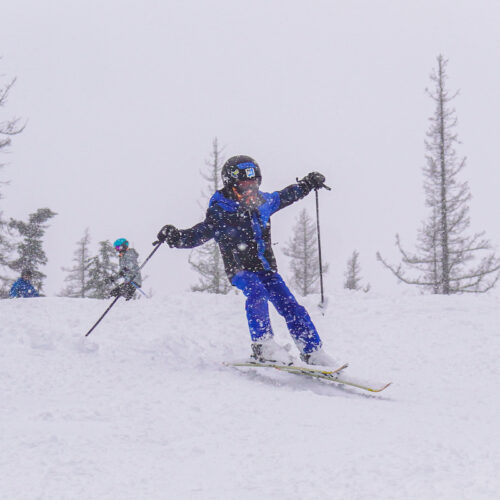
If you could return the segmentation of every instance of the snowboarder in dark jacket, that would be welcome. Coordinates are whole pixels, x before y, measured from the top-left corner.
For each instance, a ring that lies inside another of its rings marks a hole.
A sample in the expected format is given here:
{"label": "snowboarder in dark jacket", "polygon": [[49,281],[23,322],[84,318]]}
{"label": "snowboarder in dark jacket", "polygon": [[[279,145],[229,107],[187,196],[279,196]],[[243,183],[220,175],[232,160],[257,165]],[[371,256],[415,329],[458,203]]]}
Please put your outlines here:
{"label": "snowboarder in dark jacket", "polygon": [[159,241],[168,243],[171,248],[194,248],[214,238],[219,246],[228,278],[233,285],[242,290],[246,298],[246,309],[252,343],[253,358],[263,361],[291,361],[288,352],[274,341],[269,315],[268,302],[272,303],[280,315],[285,318],[289,331],[304,361],[311,364],[337,367],[337,363],[322,349],[322,343],[312,320],[303,306],[299,305],[278,272],[272,248],[270,218],[272,214],[303,198],[314,189],[319,189],[324,185],[325,177],[317,172],[312,172],[297,183],[272,193],[261,192],[259,188],[262,178],[260,166],[250,157],[241,155],[228,159],[221,170],[224,187],[211,197],[204,221],[189,229],[179,230],[173,225],[165,225],[158,234]]}
{"label": "snowboarder in dark jacket", "polygon": [[10,298],[22,298],[39,297],[39,293],[37,291],[31,283],[32,273],[29,269],[24,269],[21,274],[21,277],[15,281],[10,290]]}

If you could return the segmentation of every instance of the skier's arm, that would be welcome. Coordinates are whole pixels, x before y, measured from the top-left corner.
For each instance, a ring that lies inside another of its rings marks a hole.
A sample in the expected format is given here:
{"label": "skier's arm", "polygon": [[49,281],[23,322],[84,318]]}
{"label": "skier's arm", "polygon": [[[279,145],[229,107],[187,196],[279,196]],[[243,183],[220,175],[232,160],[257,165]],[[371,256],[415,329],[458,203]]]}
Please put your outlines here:
{"label": "skier's arm", "polygon": [[280,191],[276,192],[279,197],[279,204],[275,203],[277,207],[275,211],[282,209],[303,198],[312,190],[321,188],[324,184],[326,178],[321,174],[317,172],[312,172],[296,183],[289,186]]}
{"label": "skier's arm", "polygon": [[159,241],[162,242],[166,241],[170,247],[181,248],[192,248],[201,245],[214,237],[215,230],[209,214],[207,213],[206,219],[202,222],[188,229],[182,230],[178,230],[175,226],[169,225],[164,226],[157,235]]}
{"label": "skier's arm", "polygon": [[212,225],[208,224],[204,221],[196,225],[189,229],[179,231],[180,235],[179,241],[176,246],[178,248],[191,248],[202,245],[209,240],[214,237],[214,230]]}
{"label": "skier's arm", "polygon": [[12,286],[9,293],[11,299],[12,298],[18,298],[19,290],[19,283],[16,281]]}

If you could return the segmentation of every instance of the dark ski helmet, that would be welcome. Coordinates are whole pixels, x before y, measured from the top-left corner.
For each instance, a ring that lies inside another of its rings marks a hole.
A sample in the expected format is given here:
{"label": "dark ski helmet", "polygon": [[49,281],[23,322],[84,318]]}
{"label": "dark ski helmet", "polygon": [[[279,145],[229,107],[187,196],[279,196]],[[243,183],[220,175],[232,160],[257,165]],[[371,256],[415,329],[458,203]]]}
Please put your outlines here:
{"label": "dark ski helmet", "polygon": [[116,240],[113,245],[116,251],[121,252],[122,252],[128,249],[129,245],[129,242],[124,238],[120,238]]}
{"label": "dark ski helmet", "polygon": [[222,167],[221,174],[224,187],[233,187],[240,181],[253,180],[257,179],[259,186],[262,179],[260,167],[254,159],[248,156],[242,155],[237,156],[234,156],[228,159]]}
{"label": "dark ski helmet", "polygon": [[21,274],[21,278],[27,281],[29,281],[32,279],[33,275],[32,271],[30,269],[26,268],[22,270]]}

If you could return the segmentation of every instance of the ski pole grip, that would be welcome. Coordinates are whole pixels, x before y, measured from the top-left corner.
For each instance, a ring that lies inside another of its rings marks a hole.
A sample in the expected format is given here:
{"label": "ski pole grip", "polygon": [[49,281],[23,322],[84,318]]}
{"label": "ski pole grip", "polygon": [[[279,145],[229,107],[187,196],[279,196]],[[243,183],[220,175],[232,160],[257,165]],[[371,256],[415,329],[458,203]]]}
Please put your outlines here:
{"label": "ski pole grip", "polygon": [[[325,184],[323,182],[322,185],[319,187],[322,187],[330,191],[333,189],[331,188]],[[299,178],[297,176],[296,180],[298,184],[299,181]],[[317,190],[321,188],[314,188],[315,191],[319,191]]]}

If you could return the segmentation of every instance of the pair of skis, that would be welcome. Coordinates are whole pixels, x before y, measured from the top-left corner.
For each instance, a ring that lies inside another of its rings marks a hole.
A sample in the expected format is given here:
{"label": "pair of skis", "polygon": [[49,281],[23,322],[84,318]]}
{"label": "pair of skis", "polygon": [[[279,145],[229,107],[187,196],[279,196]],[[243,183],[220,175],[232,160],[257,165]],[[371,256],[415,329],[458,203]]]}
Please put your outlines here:
{"label": "pair of skis", "polygon": [[374,383],[352,377],[343,372],[348,367],[347,363],[336,369],[332,370],[321,368],[315,368],[307,366],[291,365],[268,362],[270,363],[251,360],[247,361],[224,363],[228,366],[237,367],[270,368],[298,375],[321,379],[333,382],[340,384],[354,387],[371,392],[380,392],[388,387],[391,383]]}

